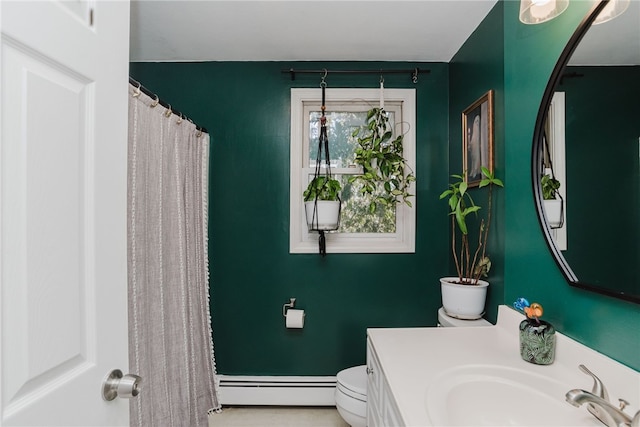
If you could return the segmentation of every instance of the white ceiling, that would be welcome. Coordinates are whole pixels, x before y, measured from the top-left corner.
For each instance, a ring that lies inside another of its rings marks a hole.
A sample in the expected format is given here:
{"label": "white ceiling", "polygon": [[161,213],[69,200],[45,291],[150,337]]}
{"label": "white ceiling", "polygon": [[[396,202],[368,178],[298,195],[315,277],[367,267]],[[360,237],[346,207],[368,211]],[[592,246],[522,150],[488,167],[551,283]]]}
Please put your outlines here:
{"label": "white ceiling", "polygon": [[282,1],[274,0],[248,1],[132,0],[131,5],[131,34],[130,57],[132,61],[321,61],[339,60],[360,61],[422,61],[449,62],[464,42],[494,6],[497,0],[415,0],[411,1],[391,0],[353,0],[331,1],[297,0]]}
{"label": "white ceiling", "polygon": [[[131,0],[130,61],[370,61],[449,62],[465,41],[494,6],[497,0],[296,0]],[[633,0],[626,12],[618,18],[590,29],[570,62],[574,65],[640,65],[640,0]]]}

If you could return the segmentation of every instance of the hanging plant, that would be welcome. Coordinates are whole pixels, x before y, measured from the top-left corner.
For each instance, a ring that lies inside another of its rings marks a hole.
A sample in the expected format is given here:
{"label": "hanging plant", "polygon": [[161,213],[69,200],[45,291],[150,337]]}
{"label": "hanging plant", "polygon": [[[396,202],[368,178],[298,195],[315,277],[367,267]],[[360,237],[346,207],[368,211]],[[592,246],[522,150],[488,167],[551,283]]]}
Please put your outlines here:
{"label": "hanging plant", "polygon": [[[319,235],[319,252],[322,256],[326,256],[326,245],[325,232],[338,230],[340,226],[341,200],[340,196],[341,186],[340,182],[332,177],[329,147],[326,125],[327,119],[325,115],[325,92],[326,84],[324,80],[327,70],[322,78],[321,84],[322,94],[322,100],[319,137],[314,176],[303,193],[307,225],[309,231],[317,231]],[[325,168],[321,166],[324,159]]]}
{"label": "hanging plant", "polygon": [[324,201],[338,201],[339,199],[341,189],[341,185],[339,181],[330,177],[321,175],[313,178],[309,183],[306,190],[303,193],[303,197],[305,202],[317,200]]}
{"label": "hanging plant", "polygon": [[553,175],[552,170],[550,174],[543,174],[540,181],[542,193],[545,217],[551,229],[561,228],[564,224],[564,201],[559,191],[561,184]]}
{"label": "hanging plant", "polygon": [[560,193],[557,192],[561,185],[561,183],[551,175],[545,174],[541,178],[541,187],[544,200],[552,200],[556,199],[556,195]]}
{"label": "hanging plant", "polygon": [[[357,129],[352,133],[352,137],[357,137],[358,146],[355,151],[355,164],[363,168],[363,174],[349,178],[350,183],[357,181],[362,182],[361,195],[369,195],[372,199],[369,205],[369,212],[375,212],[378,204],[386,206],[404,202],[407,206],[412,207],[409,190],[411,185],[416,179],[403,154],[403,134],[395,136],[387,113],[383,108],[375,107],[368,111],[365,126]],[[410,169],[408,173],[404,173],[406,169]]]}

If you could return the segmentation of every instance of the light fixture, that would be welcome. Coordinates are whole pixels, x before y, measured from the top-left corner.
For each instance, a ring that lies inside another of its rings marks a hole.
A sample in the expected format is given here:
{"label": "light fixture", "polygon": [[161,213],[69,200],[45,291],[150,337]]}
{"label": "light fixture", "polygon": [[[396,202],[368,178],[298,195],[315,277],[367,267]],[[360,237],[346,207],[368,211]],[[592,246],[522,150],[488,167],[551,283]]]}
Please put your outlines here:
{"label": "light fixture", "polygon": [[570,0],[521,0],[519,18],[522,23],[527,24],[537,24],[545,22],[559,16],[568,6]]}
{"label": "light fixture", "polygon": [[594,25],[600,24],[611,20],[622,14],[627,9],[630,4],[630,0],[609,0],[608,4],[605,6],[594,21],[593,24]]}

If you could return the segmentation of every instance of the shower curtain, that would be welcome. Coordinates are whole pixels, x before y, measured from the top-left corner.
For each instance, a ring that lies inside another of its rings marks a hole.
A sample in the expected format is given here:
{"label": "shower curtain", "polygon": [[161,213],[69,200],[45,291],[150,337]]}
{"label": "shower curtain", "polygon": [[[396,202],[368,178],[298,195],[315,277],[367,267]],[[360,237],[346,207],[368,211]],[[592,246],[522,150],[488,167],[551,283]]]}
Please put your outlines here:
{"label": "shower curtain", "polygon": [[131,403],[131,426],[207,426],[208,413],[220,408],[209,310],[209,283],[207,241],[207,212],[209,135],[196,129],[194,124],[174,114],[136,87],[129,84],[128,212],[129,353],[130,371],[142,376],[142,391]]}

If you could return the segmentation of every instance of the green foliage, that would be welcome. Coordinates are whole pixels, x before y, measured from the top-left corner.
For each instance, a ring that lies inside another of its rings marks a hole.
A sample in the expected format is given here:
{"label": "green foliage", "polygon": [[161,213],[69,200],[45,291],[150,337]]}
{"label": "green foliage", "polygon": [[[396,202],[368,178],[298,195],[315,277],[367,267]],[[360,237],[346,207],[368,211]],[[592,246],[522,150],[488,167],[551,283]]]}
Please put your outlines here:
{"label": "green foliage", "polygon": [[[411,207],[409,188],[415,177],[411,171],[405,175],[405,168],[411,169],[406,165],[406,160],[403,156],[403,135],[399,135],[393,138],[393,131],[387,113],[382,109],[377,107],[368,111],[366,125],[353,131],[352,137],[357,137],[358,146],[355,150],[355,164],[363,167],[363,174],[351,177],[348,182],[360,181],[362,185],[361,190],[361,195],[368,195],[372,199],[369,205],[369,212],[375,212],[378,205],[391,206],[402,202]],[[379,185],[385,191],[381,193],[376,191]]]}
{"label": "green foliage", "polygon": [[549,175],[546,174],[541,177],[541,187],[544,200],[551,200],[556,199],[556,195],[561,184],[558,180]]}
{"label": "green foliage", "polygon": [[351,183],[343,181],[341,221],[340,222],[340,232],[349,233],[392,233],[396,232],[396,214],[395,205],[386,205],[378,204],[375,212],[371,214],[369,210],[370,202],[370,197],[362,196],[361,191],[362,186],[360,182],[355,182]]}
{"label": "green foliage", "polygon": [[327,176],[317,176],[310,182],[307,188],[303,193],[304,202],[316,200],[317,195],[317,200],[334,201],[338,200],[341,188],[341,183],[337,180],[328,178]]}
{"label": "green foliage", "polygon": [[[487,277],[492,263],[486,253],[487,240],[491,222],[492,200],[492,189],[493,185],[504,187],[503,182],[494,176],[486,167],[482,167],[482,178],[479,184],[479,188],[488,187],[489,192],[486,224],[484,218],[480,219],[478,241],[472,257],[469,239],[469,231],[466,218],[471,214],[477,216],[482,207],[475,204],[471,195],[464,175],[451,175],[455,180],[449,184],[448,189],[441,193],[440,199],[447,199],[452,221],[452,250],[460,284],[470,282],[476,284],[480,277]],[[456,249],[457,237],[458,233],[461,246],[459,255]]]}

